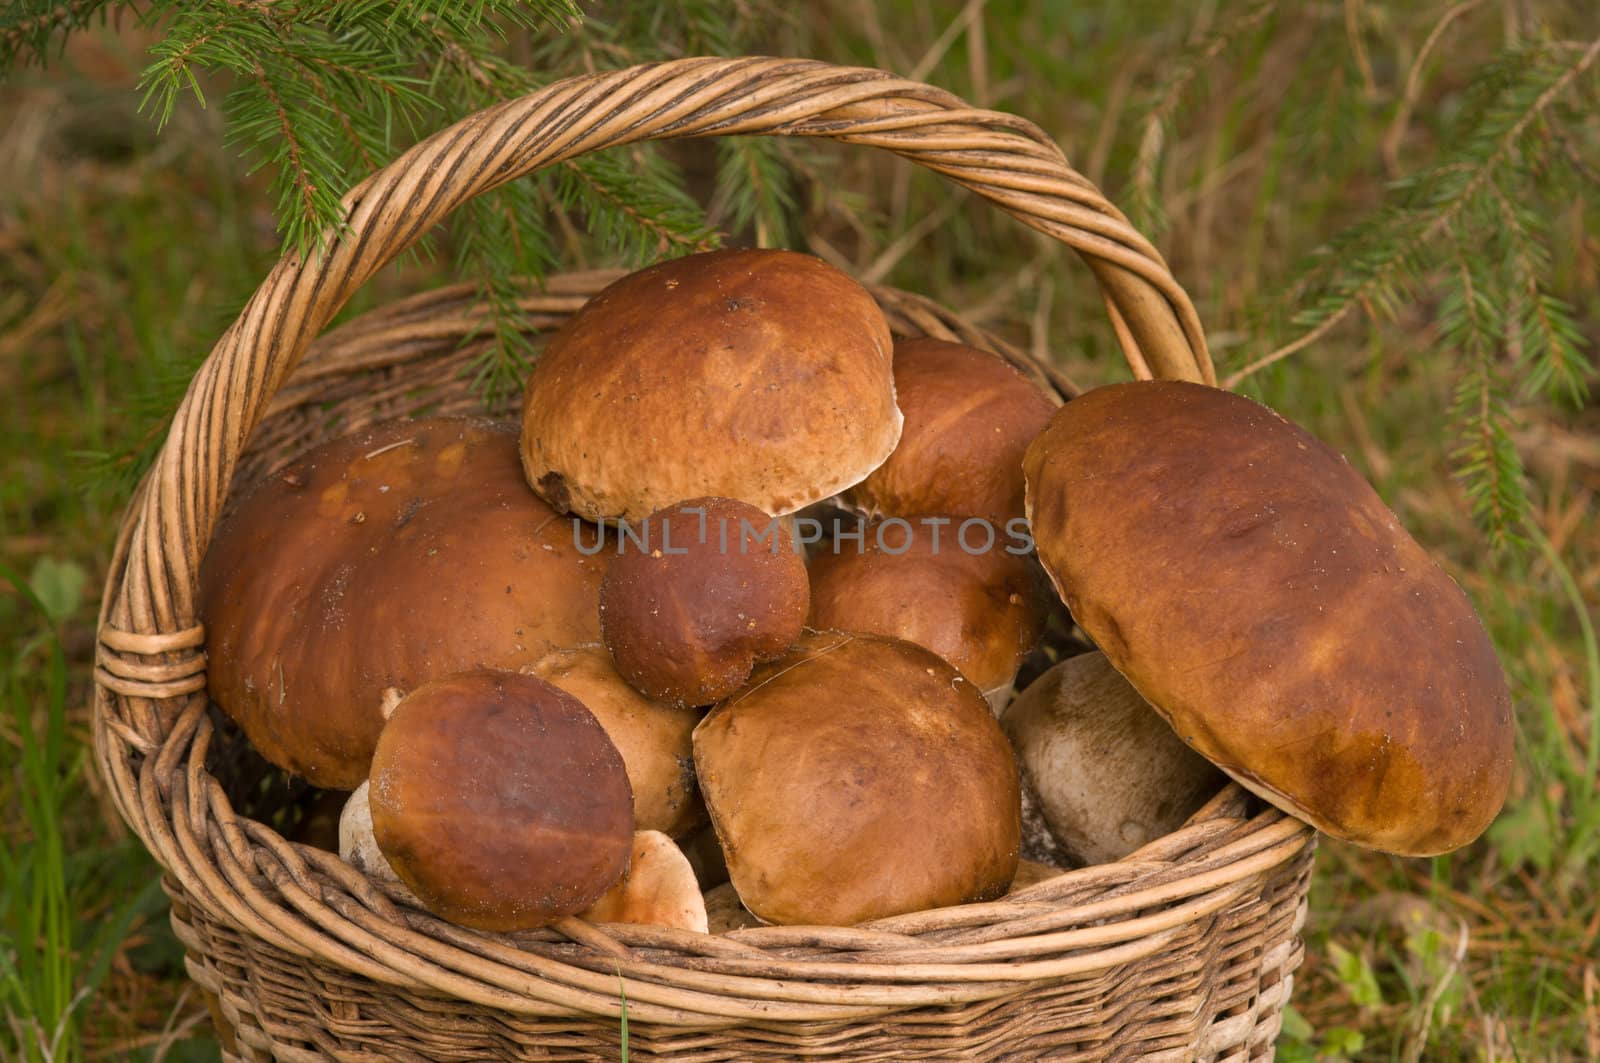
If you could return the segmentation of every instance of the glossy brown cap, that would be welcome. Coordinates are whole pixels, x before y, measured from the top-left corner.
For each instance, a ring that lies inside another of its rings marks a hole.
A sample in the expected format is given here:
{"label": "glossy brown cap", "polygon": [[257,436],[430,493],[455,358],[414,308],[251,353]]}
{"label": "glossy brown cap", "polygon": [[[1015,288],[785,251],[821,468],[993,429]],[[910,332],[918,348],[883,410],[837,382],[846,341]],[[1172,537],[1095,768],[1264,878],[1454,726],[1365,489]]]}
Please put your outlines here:
{"label": "glossy brown cap", "polygon": [[201,569],[199,612],[207,631],[208,692],[267,759],[323,788],[352,789],[364,780],[382,722],[380,706],[385,689],[409,690],[434,677],[478,666],[514,668],[533,663],[554,648],[598,641],[597,593],[607,555],[583,556],[570,519],[559,516],[528,490],[519,467],[514,427],[464,417],[388,422],[323,445],[248,491],[217,529]]}
{"label": "glossy brown cap", "polygon": [[595,644],[551,653],[527,670],[577,698],[599,721],[623,757],[634,795],[636,827],[642,832],[659,831],[675,837],[706,821],[694,777],[691,736],[702,715],[697,709],[673,706],[638,693],[618,674],[604,645]]}
{"label": "glossy brown cap", "polygon": [[615,555],[600,588],[600,613],[603,638],[620,675],[644,695],[678,705],[708,705],[742,686],[756,663],[779,655],[799,638],[809,606],[809,585],[804,560],[786,527],[751,505],[727,499],[701,498],[676,504],[619,533]]}
{"label": "glossy brown cap", "polygon": [[695,758],[705,800],[725,852],[731,880],[746,908],[768,923],[844,926],[901,913],[999,897],[1009,885],[1019,860],[1019,789],[1012,753],[988,706],[973,685],[933,653],[910,643],[876,635],[808,634],[793,652],[759,670],[745,690],[715,707],[695,732]]}
{"label": "glossy brown cap", "polygon": [[958,535],[960,517],[944,525],[868,525],[859,541],[841,536],[823,544],[810,560],[811,627],[887,635],[916,643],[942,656],[986,695],[1008,691],[1021,662],[1041,636],[1045,615],[1041,584],[1027,557],[1006,552],[1007,539]]}
{"label": "glossy brown cap", "polygon": [[479,669],[424,684],[401,701],[382,732],[372,764],[369,797],[374,838],[394,871],[433,913],[458,924],[484,930],[509,931],[536,927],[586,909],[623,877],[633,840],[632,796],[622,758],[592,714],[574,698],[535,676]]}
{"label": "glossy brown cap", "polygon": [[1493,647],[1467,596],[1402,528],[1368,483],[1338,453],[1258,402],[1188,382],[1139,382],[1096,389],[1066,404],[1029,449],[1025,464],[1032,531],[1043,563],[1078,623],[1184,740],[1251,790],[1335,837],[1403,855],[1429,855],[1453,850],[1477,838],[1500,810],[1510,782],[1513,734],[1510,696]]}
{"label": "glossy brown cap", "polygon": [[844,495],[843,502],[871,517],[904,517],[948,514],[989,519],[999,526],[1024,516],[1024,487],[1021,464],[1024,452],[1058,406],[1056,400],[997,355],[962,344],[925,337],[895,340],[893,365],[897,402],[905,419],[900,441],[888,460]]}
{"label": "glossy brown cap", "polygon": [[1222,772],[1181,741],[1161,717],[1100,652],[1075,656],[1052,667],[1018,695],[1001,716],[1001,725],[1016,750],[1025,782],[1032,787],[1049,830],[1075,865],[1095,865],[1118,860],[1144,845],[1177,829],[1227,781]]}
{"label": "glossy brown cap", "polygon": [[660,926],[701,933],[708,932],[707,909],[691,864],[670,837],[658,831],[638,831],[634,837],[627,870],[620,881],[580,915],[585,919],[599,923],[622,923]]}
{"label": "glossy brown cap", "polygon": [[637,521],[678,500],[710,495],[741,499],[772,515],[789,513],[856,483],[885,460],[899,439],[902,417],[894,401],[891,338],[886,320],[870,294],[850,277],[812,256],[778,250],[729,250],[699,254],[664,262],[624,277],[597,294],[553,336],[529,377],[523,409],[522,454],[528,480],[554,507],[595,520],[618,518]]}

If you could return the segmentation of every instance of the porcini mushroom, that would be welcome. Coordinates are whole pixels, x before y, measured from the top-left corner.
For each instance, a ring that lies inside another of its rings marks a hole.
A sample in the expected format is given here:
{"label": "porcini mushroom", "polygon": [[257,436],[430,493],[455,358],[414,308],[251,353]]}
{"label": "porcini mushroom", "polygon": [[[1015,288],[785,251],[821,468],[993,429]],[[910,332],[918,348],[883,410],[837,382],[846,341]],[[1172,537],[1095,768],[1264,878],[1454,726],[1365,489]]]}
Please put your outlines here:
{"label": "porcini mushroom", "polygon": [[1486,829],[1506,797],[1512,764],[1512,725],[1509,692],[1492,644],[1465,594],[1403,529],[1369,484],[1334,450],[1263,405],[1217,389],[1189,383],[1145,381],[1095,389],[1064,405],[1029,449],[1025,461],[1030,520],[1041,560],[1075,619],[1183,740],[1259,796],[1335,837],[1402,855],[1434,855],[1465,845]]}
{"label": "porcini mushroom", "polygon": [[642,524],[642,535],[622,534],[600,591],[601,631],[619,674],[644,695],[677,705],[707,705],[731,693],[744,683],[756,663],[782,654],[802,632],[810,599],[806,566],[787,529],[752,505],[723,498],[701,498],[675,504],[653,515]]}
{"label": "porcini mushroom", "polygon": [[670,838],[659,831],[647,830],[635,834],[626,871],[621,880],[581,913],[581,917],[597,923],[609,922],[659,926],[703,933],[708,932],[706,905],[690,863]]}
{"label": "porcini mushroom", "polygon": [[812,632],[789,654],[759,669],[742,691],[713,708],[694,733],[695,760],[708,810],[726,854],[731,881],[746,907],[766,923],[848,925],[895,914],[998,897],[1005,892],[1017,867],[1020,824],[1017,773],[1010,747],[977,689],[934,653],[905,641],[869,635]]}
{"label": "porcini mushroom", "polygon": [[560,517],[528,490],[519,467],[515,430],[511,425],[465,418],[389,422],[328,443],[250,489],[216,530],[200,572],[199,614],[206,627],[208,692],[267,759],[323,788],[352,789],[364,780],[383,719],[379,708],[385,688],[409,691],[431,678],[478,666],[515,668],[535,662],[554,648],[598,641],[598,590],[606,555],[584,556],[574,537],[573,521]]}
{"label": "porcini mushroom", "polygon": [[871,518],[949,515],[986,518],[1000,529],[1024,517],[1024,488],[1021,464],[1026,447],[1047,422],[1058,404],[1050,395],[999,356],[970,346],[928,337],[898,338],[894,345],[893,368],[897,402],[905,419],[899,444],[885,462],[842,496],[844,503]]}
{"label": "porcini mushroom", "polygon": [[715,495],[739,499],[775,516],[792,512],[859,482],[889,455],[900,435],[902,416],[895,405],[889,326],[870,294],[850,277],[812,256],[777,250],[725,250],[685,256],[630,274],[595,295],[547,344],[526,385],[521,449],[528,481],[555,508],[594,520],[638,520],[681,499]]}
{"label": "porcini mushroom", "polygon": [[1017,751],[1025,787],[1031,786],[1048,827],[1075,864],[1090,865],[1112,862],[1176,829],[1224,784],[1224,774],[1186,745],[1100,652],[1076,656],[1056,665],[1022,691],[1001,716],[1001,726]]}
{"label": "porcini mushroom", "polygon": [[1008,551],[1006,541],[992,537],[968,539],[958,536],[959,519],[940,524],[868,525],[857,540],[837,537],[814,555],[809,564],[812,627],[887,635],[916,643],[940,655],[980,689],[996,710],[1003,706],[1022,660],[1039,640],[1045,617],[1042,582],[1027,557]]}
{"label": "porcini mushroom", "polygon": [[534,675],[477,669],[433,680],[414,690],[399,703],[381,733],[371,765],[369,800],[373,837],[386,862],[431,912],[460,925],[491,931],[527,930],[585,910],[619,881],[627,865],[634,834],[633,800],[622,758],[597,720],[574,698]]}

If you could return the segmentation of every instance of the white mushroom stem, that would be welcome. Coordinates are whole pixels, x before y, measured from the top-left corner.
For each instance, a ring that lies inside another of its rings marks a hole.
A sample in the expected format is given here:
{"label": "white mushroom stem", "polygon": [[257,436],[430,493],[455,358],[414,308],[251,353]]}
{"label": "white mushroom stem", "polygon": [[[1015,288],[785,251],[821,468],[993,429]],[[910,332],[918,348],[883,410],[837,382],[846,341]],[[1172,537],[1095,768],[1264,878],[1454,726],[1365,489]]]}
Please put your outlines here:
{"label": "white mushroom stem", "polygon": [[[370,782],[363,782],[350,796],[341,813],[339,824],[339,854],[341,859],[373,879],[390,887],[387,891],[409,899],[415,897],[393,869],[379,847],[375,838],[369,799]],[[415,900],[416,905],[421,906],[420,900]]]}
{"label": "white mushroom stem", "polygon": [[1176,829],[1226,781],[1221,773],[1179,739],[1164,720],[1099,652],[1072,657],[1050,669],[1014,700],[1000,721],[1017,752],[1026,785],[1031,784],[1049,831],[1074,860],[1089,865],[1111,862]]}

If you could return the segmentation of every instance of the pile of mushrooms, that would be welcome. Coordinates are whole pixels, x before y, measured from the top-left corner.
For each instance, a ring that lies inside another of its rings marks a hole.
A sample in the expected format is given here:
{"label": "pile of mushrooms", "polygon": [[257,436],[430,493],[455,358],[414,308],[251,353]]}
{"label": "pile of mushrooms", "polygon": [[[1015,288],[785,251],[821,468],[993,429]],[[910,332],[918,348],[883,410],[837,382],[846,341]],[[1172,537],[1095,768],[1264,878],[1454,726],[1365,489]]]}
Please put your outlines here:
{"label": "pile of mushrooms", "polygon": [[[351,791],[339,824],[339,853],[398,899],[483,932],[512,932],[577,918],[726,933],[762,923],[842,925],[996,897],[1070,867],[1115,861],[1179,827],[1230,778],[1336,838],[1407,855],[1442,853],[1475,839],[1504,802],[1511,759],[1510,697],[1491,645],[1469,602],[1339,455],[1260,404],[1202,385],[1144,382],[1098,388],[1063,405],[997,355],[938,338],[894,336],[869,291],[818,259],[788,251],[695,254],[629,274],[594,297],[549,342],[528,378],[520,425],[446,416],[377,424],[317,448],[242,494],[218,528],[200,574],[210,696],[269,761],[325,790]],[[1093,651],[1045,635],[1076,625]]]}

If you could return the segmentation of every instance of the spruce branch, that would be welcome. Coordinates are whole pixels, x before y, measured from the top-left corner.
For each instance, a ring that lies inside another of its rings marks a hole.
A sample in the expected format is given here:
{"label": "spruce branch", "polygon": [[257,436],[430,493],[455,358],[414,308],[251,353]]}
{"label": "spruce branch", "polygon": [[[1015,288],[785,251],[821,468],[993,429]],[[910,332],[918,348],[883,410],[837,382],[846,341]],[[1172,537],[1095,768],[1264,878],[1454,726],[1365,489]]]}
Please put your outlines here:
{"label": "spruce branch", "polygon": [[1439,318],[1443,338],[1468,358],[1467,368],[1457,385],[1453,409],[1461,440],[1452,452],[1475,519],[1495,549],[1526,544],[1521,531],[1528,518],[1530,506],[1524,484],[1524,467],[1513,438],[1512,421],[1495,365],[1495,355],[1506,326],[1485,287],[1489,267],[1479,250],[1458,241],[1455,261],[1440,305]]}
{"label": "spruce branch", "polygon": [[39,2],[35,0],[13,0],[8,10],[0,14],[0,76],[18,63],[30,59],[43,63],[47,61],[52,42],[74,30],[86,28],[97,14],[102,14],[111,0],[68,0],[64,2]]}
{"label": "spruce branch", "polygon": [[1505,254],[1508,293],[1514,305],[1507,312],[1507,343],[1525,366],[1524,391],[1545,394],[1550,400],[1580,406],[1588,395],[1587,377],[1591,367],[1583,350],[1584,339],[1570,307],[1548,290],[1546,279],[1551,271],[1546,239],[1548,232],[1541,215],[1526,202],[1516,203],[1498,181],[1490,186],[1506,243]]}
{"label": "spruce branch", "polygon": [[581,211],[590,223],[590,232],[602,245],[637,266],[657,258],[708,250],[718,245],[716,235],[697,203],[685,194],[662,156],[653,152],[631,153],[634,166],[623,165],[615,152],[602,152],[562,162],[556,185],[558,198],[566,209]]}
{"label": "spruce branch", "polygon": [[1401,201],[1380,210],[1339,236],[1314,257],[1312,267],[1287,287],[1281,299],[1292,304],[1309,300],[1310,305],[1290,319],[1304,331],[1297,338],[1254,360],[1225,378],[1222,385],[1233,389],[1254,374],[1298,352],[1332,330],[1357,309],[1375,307],[1392,312],[1406,290],[1418,280],[1428,259],[1422,252],[1453,225],[1467,208],[1508,168],[1525,166],[1528,153],[1538,153],[1541,146],[1530,142],[1529,131],[1600,57],[1599,37],[1580,50],[1546,44],[1508,52],[1478,80],[1484,87],[1465,110],[1466,133],[1458,139],[1458,148],[1437,167],[1391,186]]}
{"label": "spruce branch", "polygon": [[764,247],[787,247],[790,240],[788,221],[796,206],[792,177],[785,164],[782,143],[775,138],[725,137],[717,140],[718,168],[712,215],[724,219],[728,229],[737,232],[747,227],[753,227],[758,245]]}

